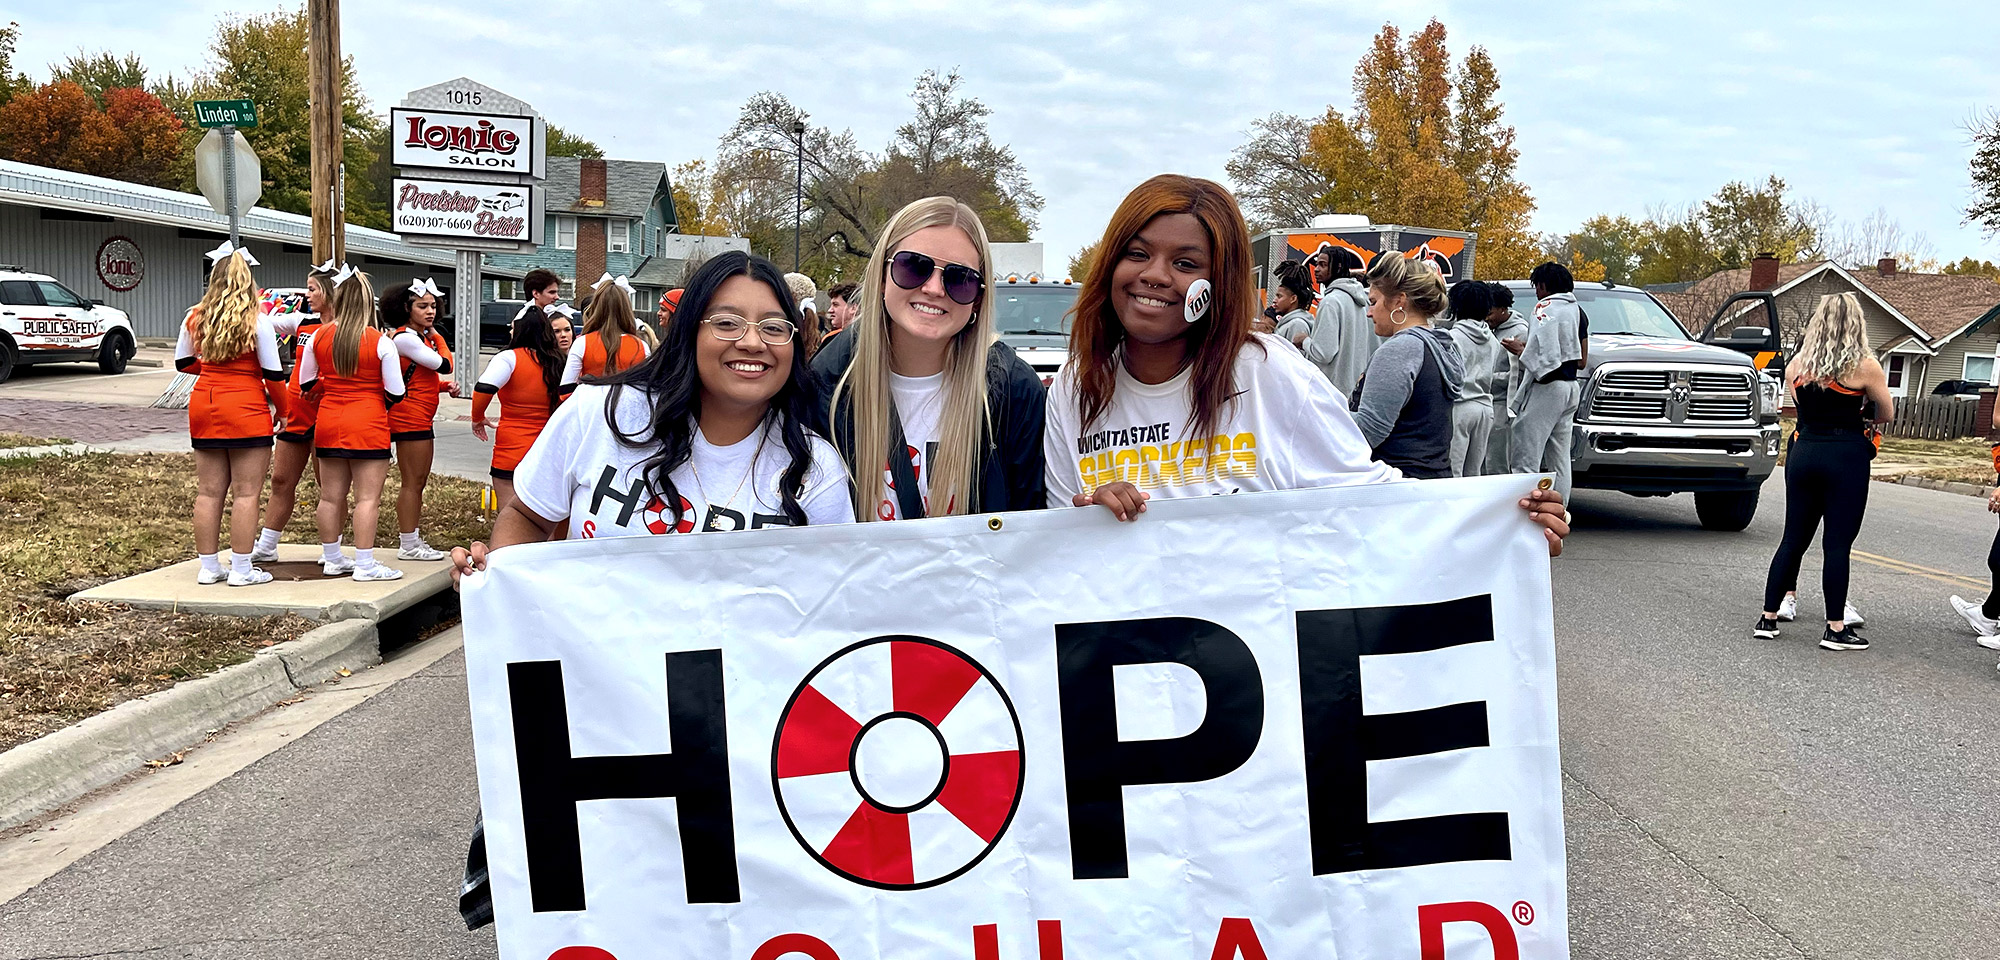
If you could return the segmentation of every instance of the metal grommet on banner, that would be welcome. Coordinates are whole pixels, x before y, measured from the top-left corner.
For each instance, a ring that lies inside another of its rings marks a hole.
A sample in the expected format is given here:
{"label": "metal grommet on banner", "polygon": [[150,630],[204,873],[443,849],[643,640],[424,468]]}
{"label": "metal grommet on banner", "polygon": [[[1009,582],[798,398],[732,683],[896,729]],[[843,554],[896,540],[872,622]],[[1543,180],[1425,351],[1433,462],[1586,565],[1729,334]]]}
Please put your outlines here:
{"label": "metal grommet on banner", "polygon": [[988,519],[988,526],[990,530],[995,531],[1001,530],[1003,526],[1003,521],[1000,517],[996,516]]}
{"label": "metal grommet on banner", "polygon": [[1553,484],[1552,478],[1546,477],[1542,477],[1538,484],[1538,490],[1548,490],[1552,488]]}

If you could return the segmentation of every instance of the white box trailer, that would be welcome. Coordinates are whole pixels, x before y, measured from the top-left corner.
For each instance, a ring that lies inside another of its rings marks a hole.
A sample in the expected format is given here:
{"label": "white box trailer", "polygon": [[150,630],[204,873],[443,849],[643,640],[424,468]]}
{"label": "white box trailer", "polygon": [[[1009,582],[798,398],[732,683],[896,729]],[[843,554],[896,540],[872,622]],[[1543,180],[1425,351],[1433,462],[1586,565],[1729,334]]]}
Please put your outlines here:
{"label": "white box trailer", "polygon": [[1357,253],[1365,267],[1382,253],[1398,253],[1409,259],[1424,259],[1438,265],[1448,284],[1473,276],[1476,241],[1476,233],[1386,224],[1339,222],[1364,218],[1321,217],[1335,222],[1324,226],[1278,229],[1259,234],[1251,240],[1259,291],[1268,289],[1272,269],[1282,260],[1304,261],[1324,244],[1342,247]]}
{"label": "white box trailer", "polygon": [[1003,279],[1010,275],[1018,276],[1024,279],[1031,274],[1048,278],[1044,264],[1044,244],[1040,242],[1005,242],[989,244],[994,262],[990,270],[985,271],[990,278]]}

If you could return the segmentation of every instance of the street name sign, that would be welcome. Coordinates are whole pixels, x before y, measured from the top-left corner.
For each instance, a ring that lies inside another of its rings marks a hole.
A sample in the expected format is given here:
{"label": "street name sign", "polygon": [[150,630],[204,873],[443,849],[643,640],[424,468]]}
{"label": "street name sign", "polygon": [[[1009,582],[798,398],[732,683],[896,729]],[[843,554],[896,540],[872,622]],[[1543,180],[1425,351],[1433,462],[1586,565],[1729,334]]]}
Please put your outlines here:
{"label": "street name sign", "polygon": [[253,101],[247,99],[234,99],[230,100],[195,101],[194,106],[199,127],[207,128],[231,126],[243,128],[252,128],[258,126],[258,119]]}

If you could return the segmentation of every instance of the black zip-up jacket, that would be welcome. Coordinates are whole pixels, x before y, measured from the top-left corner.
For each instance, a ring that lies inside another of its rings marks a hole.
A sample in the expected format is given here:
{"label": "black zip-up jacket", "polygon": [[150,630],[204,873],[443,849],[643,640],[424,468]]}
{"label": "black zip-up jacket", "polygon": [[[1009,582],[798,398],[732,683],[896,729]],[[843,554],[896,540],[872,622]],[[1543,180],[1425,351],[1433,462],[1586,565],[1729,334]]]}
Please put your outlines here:
{"label": "black zip-up jacket", "polygon": [[[1046,507],[1046,483],[1043,435],[1046,412],[1046,389],[1032,368],[1004,343],[995,343],[987,358],[988,402],[992,414],[990,431],[983,438],[983,448],[976,467],[977,484],[968,513],[984,513],[1042,509]],[[823,416],[831,415],[831,429],[823,429],[856,476],[851,403],[843,402],[839,410],[830,410],[833,390],[852,362],[855,336],[843,335],[827,341],[811,362],[820,397],[815,409]],[[892,451],[903,447],[899,441],[890,443]],[[861,507],[873,511],[873,503]]]}

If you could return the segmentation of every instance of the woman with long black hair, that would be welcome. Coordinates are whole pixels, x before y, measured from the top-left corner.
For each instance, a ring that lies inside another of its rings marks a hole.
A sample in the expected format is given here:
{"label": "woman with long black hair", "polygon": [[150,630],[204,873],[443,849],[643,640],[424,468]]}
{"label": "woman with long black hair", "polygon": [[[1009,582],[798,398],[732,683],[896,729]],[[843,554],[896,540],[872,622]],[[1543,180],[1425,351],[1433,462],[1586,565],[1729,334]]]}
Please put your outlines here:
{"label": "woman with long black hair", "polygon": [[1753,628],[1754,638],[1776,639],[1787,591],[1795,586],[1805,551],[1823,522],[1823,584],[1826,620],[1819,646],[1838,651],[1868,649],[1868,640],[1856,632],[1848,600],[1851,552],[1865,513],[1875,446],[1869,435],[1870,422],[1892,420],[1895,406],[1884,371],[1870,348],[1863,308],[1855,293],[1821,296],[1786,374],[1799,413],[1785,463],[1786,517],[1783,539],[1770,564],[1762,613]]}
{"label": "woman with long black hair", "polygon": [[[1250,320],[1257,311],[1249,233],[1233,195],[1215,182],[1163,174],[1140,185],[1119,205],[1100,242],[1098,258],[1079,293],[1068,361],[1050,389],[1045,448],[1049,506],[1101,504],[1121,520],[1135,520],[1152,496],[1183,497],[1384,482],[1402,479],[1397,470],[1374,460],[1341,395],[1300,354],[1272,336],[1252,334]],[[1544,529],[1552,554],[1559,554],[1568,529],[1560,498],[1538,489],[1519,502]]]}
{"label": "woman with long black hair", "polygon": [[477,381],[472,413],[472,432],[480,441],[488,441],[491,422],[485,417],[490,403],[497,398],[502,406],[502,417],[495,432],[490,473],[499,508],[504,509],[514,496],[513,472],[534,443],[562,399],[560,380],[566,356],[559,345],[550,314],[532,308],[514,321],[509,348],[492,357]]}
{"label": "woman with long black hair", "polygon": [[[548,539],[565,523],[568,539],[706,532],[854,522],[854,513],[844,466],[831,444],[811,430],[815,392],[797,335],[799,315],[777,268],[762,258],[732,250],[708,261],[688,281],[676,322],[667,327],[662,349],[630,369],[579,387],[552,419],[515,472],[514,496],[497,517],[490,549]],[[452,553],[459,574],[483,567],[487,544]]]}
{"label": "woman with long black hair", "polygon": [[423,540],[420,527],[424,494],[432,469],[435,450],[435,419],[441,394],[460,395],[452,374],[453,353],[436,327],[441,289],[431,277],[389,287],[381,296],[379,307],[383,322],[400,357],[406,389],[405,399],[390,410],[390,428],[401,485],[396,504],[399,533],[398,559],[434,562],[446,556]]}

